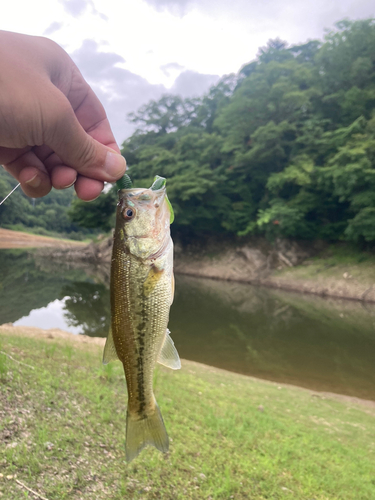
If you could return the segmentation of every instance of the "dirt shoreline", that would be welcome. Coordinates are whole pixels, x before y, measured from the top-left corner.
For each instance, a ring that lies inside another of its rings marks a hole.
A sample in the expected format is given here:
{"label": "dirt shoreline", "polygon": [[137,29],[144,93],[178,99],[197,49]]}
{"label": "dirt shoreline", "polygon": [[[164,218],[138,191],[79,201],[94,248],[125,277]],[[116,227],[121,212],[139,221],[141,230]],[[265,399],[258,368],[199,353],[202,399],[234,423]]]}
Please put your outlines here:
{"label": "dirt shoreline", "polygon": [[[311,259],[317,253],[315,249],[309,251],[294,242],[283,241],[273,248],[262,239],[247,244],[216,247],[196,248],[183,248],[179,245],[175,244],[175,253],[174,270],[176,274],[188,275],[201,278],[239,282],[296,292],[371,303],[375,303],[375,264],[340,263],[333,265],[323,258]],[[96,244],[91,244],[86,247],[56,250],[51,257],[64,260],[88,262],[98,266],[110,266],[112,245],[112,238],[106,238]],[[40,250],[48,255],[49,249]]]}
{"label": "dirt shoreline", "polygon": [[0,228],[0,249],[17,249],[22,248],[26,249],[29,248],[52,247],[67,248],[81,246],[81,247],[85,245],[85,243],[76,241],[59,239],[51,237],[31,234],[27,233]]}
{"label": "dirt shoreline", "polygon": [[175,273],[200,278],[207,278],[217,280],[224,280],[243,283],[247,283],[253,285],[299,293],[316,295],[322,297],[328,297],[353,301],[359,301],[369,303],[375,303],[375,286],[359,285],[355,283],[349,285],[343,280],[338,280],[323,284],[306,280],[302,282],[284,277],[280,278],[272,276],[262,279],[239,278],[233,279],[225,277],[213,275],[208,275],[204,273],[195,273],[188,270],[179,270]]}
{"label": "dirt shoreline", "polygon": [[[48,341],[65,342],[73,342],[77,347],[85,349],[103,349],[106,339],[97,337],[90,337],[82,335],[77,335],[58,329],[49,329],[45,330],[37,327],[15,326],[11,323],[0,325],[0,335],[8,335],[25,336],[36,339]],[[226,370],[193,361],[182,359],[183,366],[190,368],[198,367],[201,369],[209,371],[212,373],[218,373],[222,372],[229,373],[234,377],[238,377],[242,379],[260,380],[265,383],[285,387],[292,387],[309,393],[315,397],[325,398],[348,402],[366,407],[371,411],[371,413],[375,412],[375,401],[367,400],[355,397],[328,392],[323,392],[309,389],[291,384],[275,382],[246,375],[230,372]]]}
{"label": "dirt shoreline", "polygon": [[[182,248],[179,244],[175,244],[175,260],[174,269],[176,274],[190,275],[196,277],[238,282],[307,294],[371,303],[375,303],[375,264],[355,263],[331,265],[324,257],[312,260],[311,256],[317,256],[318,249],[287,240],[277,242],[272,246],[264,240],[258,239],[240,245],[217,243],[198,248]],[[89,264],[107,269],[108,278],[112,247],[112,238],[104,237],[97,243],[86,244],[2,229],[0,229],[0,248],[25,248],[40,247],[38,251],[43,256],[57,260]]]}

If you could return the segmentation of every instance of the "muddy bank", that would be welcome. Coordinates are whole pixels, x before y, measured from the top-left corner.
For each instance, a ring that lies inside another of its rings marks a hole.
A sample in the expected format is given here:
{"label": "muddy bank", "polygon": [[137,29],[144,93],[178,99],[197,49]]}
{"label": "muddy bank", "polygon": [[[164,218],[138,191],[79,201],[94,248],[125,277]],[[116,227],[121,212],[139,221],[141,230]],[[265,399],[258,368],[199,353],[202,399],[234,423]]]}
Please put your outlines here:
{"label": "muddy bank", "polygon": [[206,255],[201,255],[199,259],[192,256],[176,256],[175,273],[241,282],[297,292],[368,302],[375,302],[375,278],[373,269],[368,271],[364,266],[350,265],[346,264],[326,267],[323,262],[309,260],[309,257],[299,259],[290,257],[279,251],[271,252],[267,255],[258,249],[243,247],[227,251],[211,258]]}
{"label": "muddy bank", "polygon": [[72,247],[81,247],[85,245],[82,242],[59,239],[51,237],[37,235],[16,231],[0,228],[0,249],[32,248],[46,247],[53,248],[59,247],[64,249]]}
{"label": "muddy bank", "polygon": [[[324,254],[328,247],[320,243],[301,243],[285,240],[279,240],[272,244],[262,239],[256,239],[242,244],[211,242],[204,246],[182,247],[179,243],[175,244],[175,273],[207,278],[241,282],[299,292],[366,302],[375,302],[375,267],[372,263],[330,263]],[[84,247],[64,248],[54,249],[53,253],[48,249],[39,250],[45,256],[50,256],[57,259],[86,262],[108,269],[111,261],[112,238],[104,238],[96,244],[92,243]]]}
{"label": "muddy bank", "polygon": [[0,334],[6,334],[29,337],[31,338],[47,340],[54,340],[57,342],[67,341],[75,343],[78,345],[93,346],[94,345],[103,348],[106,340],[105,338],[94,337],[90,337],[83,335],[75,335],[69,332],[57,328],[49,329],[42,329],[37,327],[15,326],[11,323],[6,323],[0,326]]}

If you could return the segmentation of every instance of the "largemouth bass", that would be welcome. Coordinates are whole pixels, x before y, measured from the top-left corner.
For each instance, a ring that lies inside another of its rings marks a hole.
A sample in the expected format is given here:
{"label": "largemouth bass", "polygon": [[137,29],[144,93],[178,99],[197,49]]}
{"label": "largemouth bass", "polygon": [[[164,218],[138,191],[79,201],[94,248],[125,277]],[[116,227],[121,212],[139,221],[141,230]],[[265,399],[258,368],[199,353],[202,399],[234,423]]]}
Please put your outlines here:
{"label": "largemouth bass", "polygon": [[128,400],[126,426],[126,458],[128,462],[135,458],[146,445],[152,445],[163,452],[168,451],[169,441],[163,420],[153,392],[153,373],[157,362],[174,369],[181,368],[180,359],[167,329],[170,308],[174,294],[173,261],[173,244],[170,234],[170,224],[173,219],[173,211],[166,194],[165,179],[157,176],[150,189],[136,188],[119,190],[111,269],[111,310],[112,316],[111,329],[104,349],[103,364],[118,358],[123,363],[128,391]]}

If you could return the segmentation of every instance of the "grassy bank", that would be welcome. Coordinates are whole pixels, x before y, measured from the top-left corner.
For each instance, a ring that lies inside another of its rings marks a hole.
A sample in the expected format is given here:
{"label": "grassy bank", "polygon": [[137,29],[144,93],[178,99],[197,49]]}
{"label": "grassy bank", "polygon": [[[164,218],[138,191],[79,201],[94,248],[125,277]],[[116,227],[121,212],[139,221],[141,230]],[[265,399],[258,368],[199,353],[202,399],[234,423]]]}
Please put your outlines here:
{"label": "grassy bank", "polygon": [[346,245],[331,245],[314,258],[305,260],[302,264],[294,267],[287,267],[280,271],[278,270],[273,273],[273,276],[302,281],[309,280],[318,282],[331,281],[343,281],[348,284],[353,283],[363,284],[370,287],[375,281],[375,254],[372,252],[365,252]]}
{"label": "grassy bank", "polygon": [[0,356],[0,437],[0,491],[4,499],[36,498],[26,487],[37,492],[49,500],[78,499],[234,499],[365,500],[375,498],[375,408],[326,396],[301,389],[256,380],[189,362],[183,362],[183,369],[177,373],[159,367],[155,377],[155,391],[171,440],[170,452],[166,456],[149,447],[129,466],[124,460],[124,439],[126,400],[123,372],[120,363],[101,366],[101,346],[81,344],[73,340],[44,339],[16,336],[0,330]]}

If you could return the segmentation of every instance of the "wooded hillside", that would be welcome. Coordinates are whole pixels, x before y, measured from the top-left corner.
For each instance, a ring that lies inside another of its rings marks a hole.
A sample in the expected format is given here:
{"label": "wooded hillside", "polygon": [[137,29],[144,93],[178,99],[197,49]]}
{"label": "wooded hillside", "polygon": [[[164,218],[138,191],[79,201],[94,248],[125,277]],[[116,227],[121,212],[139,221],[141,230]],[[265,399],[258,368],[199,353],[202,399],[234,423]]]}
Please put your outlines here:
{"label": "wooded hillside", "polygon": [[[212,234],[225,236],[264,235],[268,238],[283,237],[300,239],[347,240],[370,246],[375,238],[375,18],[361,21],[341,20],[322,42],[315,40],[291,47],[279,39],[269,41],[266,47],[261,48],[256,60],[243,66],[239,73],[226,76],[202,98],[184,99],[174,95],[165,95],[157,102],[151,101],[129,117],[137,126],[137,131],[123,143],[123,153],[127,160],[135,186],[149,187],[156,174],[167,178],[168,194],[175,211],[174,233],[189,238]],[[89,204],[73,199],[68,218],[67,213],[73,194],[65,191],[32,203],[19,193],[14,194],[0,209],[0,223],[45,227],[67,232],[76,230],[78,224],[84,227],[109,231],[114,221],[116,187]],[[0,199],[10,190],[11,183],[0,173]]]}
{"label": "wooded hillside", "polygon": [[259,234],[307,239],[319,238],[332,241],[342,239],[364,242],[375,241],[375,19],[360,21],[341,21],[325,38],[324,42],[312,41],[288,48],[286,41],[272,40],[260,51],[256,60],[244,66],[237,75],[226,76],[201,99],[183,99],[170,95],[146,105],[129,118],[138,125],[138,131],[123,144],[123,153],[130,167],[130,174],[138,186],[149,186],[155,174],[168,178],[168,193],[176,214],[174,229],[188,235],[201,235],[208,232],[236,235]]}

